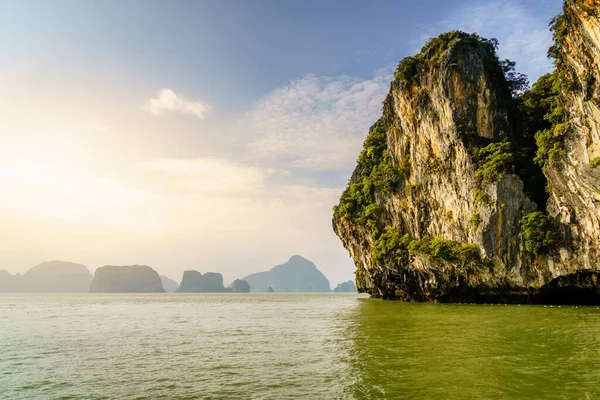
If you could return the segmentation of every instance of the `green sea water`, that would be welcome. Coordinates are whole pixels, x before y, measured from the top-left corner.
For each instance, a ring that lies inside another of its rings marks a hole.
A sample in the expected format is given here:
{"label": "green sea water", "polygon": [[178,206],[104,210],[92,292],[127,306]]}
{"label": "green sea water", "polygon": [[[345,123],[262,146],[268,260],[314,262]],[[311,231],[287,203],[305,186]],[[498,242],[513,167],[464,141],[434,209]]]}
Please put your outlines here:
{"label": "green sea water", "polygon": [[570,307],[410,304],[369,299],[353,294],[275,294],[257,294],[51,295],[0,295],[0,399],[547,399],[600,399],[600,310],[595,307]]}

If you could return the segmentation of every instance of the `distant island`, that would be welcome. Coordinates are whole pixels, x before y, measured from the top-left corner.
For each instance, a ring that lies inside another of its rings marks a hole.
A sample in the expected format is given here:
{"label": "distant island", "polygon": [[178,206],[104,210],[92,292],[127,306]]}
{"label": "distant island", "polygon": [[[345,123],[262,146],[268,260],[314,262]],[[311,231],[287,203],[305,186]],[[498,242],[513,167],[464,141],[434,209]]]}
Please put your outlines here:
{"label": "distant island", "polygon": [[251,274],[242,279],[249,283],[252,292],[268,292],[270,287],[274,292],[330,292],[331,288],[328,280],[316,267],[312,262],[298,255],[294,255],[286,263],[278,265],[268,271]]}
{"label": "distant island", "polygon": [[162,285],[161,279],[157,272],[148,266],[140,265],[134,265],[130,266],[107,266],[101,267],[96,270],[92,281],[89,288],[89,293],[163,293],[165,290]]}
{"label": "distant island", "polygon": [[350,280],[351,281],[344,282],[337,285],[333,290],[333,292],[357,292],[357,288],[354,282]]}
{"label": "distant island", "polygon": [[[144,265],[117,266],[109,265],[98,268],[93,275],[84,265],[62,261],[53,261],[45,262],[33,267],[23,274],[12,274],[4,270],[0,270],[0,293],[5,292],[49,292],[132,293],[225,293],[274,292],[331,292],[329,280],[316,268],[315,264],[301,256],[295,255],[286,262],[276,266],[267,271],[251,274],[242,279],[236,279],[229,286],[225,286],[222,274],[213,272],[201,273],[195,270],[188,270],[184,272],[180,283],[164,275],[160,275],[151,267]],[[333,292],[356,292],[356,287],[352,281],[339,284]]]}
{"label": "distant island", "polygon": [[226,289],[223,284],[223,278],[221,274],[208,272],[203,275],[200,272],[193,270],[184,271],[181,283],[176,291],[180,293],[215,293],[226,292]]}
{"label": "distant island", "polygon": [[176,291],[179,293],[245,293],[250,292],[250,286],[247,281],[236,279],[230,286],[226,288],[223,283],[223,278],[220,273],[208,272],[204,274],[194,270],[184,271],[181,283]]}
{"label": "distant island", "polygon": [[4,270],[0,271],[0,292],[26,292],[36,293],[87,292],[90,286],[92,279],[92,275],[88,269],[83,265],[70,262],[60,261],[48,261],[35,266],[30,269],[22,275],[18,274],[13,275]]}
{"label": "distant island", "polygon": [[233,292],[234,293],[248,293],[251,291],[251,287],[248,282],[244,280],[236,279],[229,287],[229,291]]}

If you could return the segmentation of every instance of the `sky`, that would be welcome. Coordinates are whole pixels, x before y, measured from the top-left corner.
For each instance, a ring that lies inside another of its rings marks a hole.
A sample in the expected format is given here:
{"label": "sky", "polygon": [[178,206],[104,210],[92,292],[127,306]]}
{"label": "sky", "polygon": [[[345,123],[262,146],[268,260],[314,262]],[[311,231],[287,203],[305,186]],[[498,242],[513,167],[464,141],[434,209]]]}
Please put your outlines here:
{"label": "sky", "polygon": [[500,40],[500,57],[517,61],[517,69],[534,80],[552,68],[546,55],[551,39],[547,22],[561,10],[561,0],[546,0],[316,1],[224,1],[142,0],[115,1],[0,0],[0,257],[0,267],[16,274],[49,259],[83,263],[93,272],[98,266],[144,264],[178,281],[185,269],[222,273],[226,282],[273,267],[298,253],[314,262],[333,285],[353,278],[354,264],[331,228],[332,209],[348,181],[369,127],[377,120],[396,64],[403,58],[417,52],[428,38],[455,28]]}

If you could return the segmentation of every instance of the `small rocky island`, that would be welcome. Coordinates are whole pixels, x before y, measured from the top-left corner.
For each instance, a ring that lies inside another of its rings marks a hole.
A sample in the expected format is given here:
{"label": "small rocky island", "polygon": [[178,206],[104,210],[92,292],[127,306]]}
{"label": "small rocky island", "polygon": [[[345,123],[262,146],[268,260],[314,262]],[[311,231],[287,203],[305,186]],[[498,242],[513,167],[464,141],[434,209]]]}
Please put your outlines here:
{"label": "small rocky island", "polygon": [[94,276],[89,288],[89,293],[164,293],[165,291],[162,285],[161,279],[157,272],[148,266],[142,265],[133,265],[131,266],[106,266],[96,269]]}
{"label": "small rocky island", "polygon": [[244,280],[238,279],[236,279],[229,287],[229,291],[233,293],[249,293],[251,290],[249,283]]}
{"label": "small rocky island", "polygon": [[320,272],[312,262],[298,255],[294,255],[286,263],[273,267],[271,270],[252,274],[242,279],[249,283],[253,292],[268,292],[270,287],[273,291],[280,292],[331,292],[330,284],[326,277]]}
{"label": "small rocky island", "polygon": [[221,274],[208,272],[203,275],[199,272],[194,270],[189,270],[184,272],[180,285],[176,292],[181,293],[219,293],[227,291],[223,284],[223,278]]}
{"label": "small rocky island", "polygon": [[245,293],[250,292],[250,285],[245,280],[235,280],[228,288],[224,287],[223,278],[220,273],[209,272],[202,274],[200,272],[193,270],[184,271],[181,283],[176,291],[179,293]]}
{"label": "small rocky island", "polygon": [[554,43],[549,51],[557,69],[539,79],[529,90],[526,77],[515,71],[515,64],[497,57],[498,41],[455,30],[428,41],[419,54],[400,61],[383,108],[382,116],[371,128],[348,186],[334,210],[333,227],[355,263],[358,290],[379,298],[412,301],[453,302],[574,303],[600,304],[600,65],[600,5],[599,1],[565,0],[564,13],[551,20]]}
{"label": "small rocky island", "polygon": [[352,281],[348,281],[338,284],[333,290],[333,292],[357,292],[356,284]]}

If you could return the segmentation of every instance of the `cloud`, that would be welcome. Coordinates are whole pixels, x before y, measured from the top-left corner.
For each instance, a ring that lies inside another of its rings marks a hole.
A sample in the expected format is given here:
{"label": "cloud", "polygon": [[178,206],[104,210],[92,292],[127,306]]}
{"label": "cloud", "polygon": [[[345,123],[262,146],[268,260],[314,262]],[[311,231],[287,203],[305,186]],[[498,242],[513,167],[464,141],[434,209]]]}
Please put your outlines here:
{"label": "cloud", "polygon": [[[558,8],[547,15],[540,14],[537,7],[535,11],[514,0],[493,0],[482,3],[472,1],[459,8],[445,20],[423,27],[423,32],[419,39],[419,44],[415,51],[428,39],[450,30],[461,30],[467,32],[474,32],[484,37],[490,38],[494,37],[500,41],[499,56],[516,61],[517,70],[527,74],[532,82],[552,68],[552,62],[546,56],[548,49],[552,43],[552,38],[548,28],[550,17],[560,11],[560,4],[552,4]],[[554,7],[539,7],[548,10]]]}
{"label": "cloud", "polygon": [[155,96],[150,99],[143,109],[153,115],[158,116],[167,111],[177,112],[185,114],[191,114],[196,116],[201,119],[204,119],[205,115],[210,109],[209,105],[196,101],[192,101],[181,95],[176,93],[170,89],[166,88],[159,91]]}
{"label": "cloud", "polygon": [[[242,144],[241,158],[251,163],[271,168],[270,174],[279,169],[291,170],[296,177],[312,173],[349,172],[353,168],[369,128],[381,116],[381,105],[389,89],[393,68],[388,66],[377,70],[372,79],[363,79],[344,75],[336,77],[305,75],[273,91],[261,99],[230,130],[238,145]],[[527,74],[532,82],[552,68],[552,62],[545,57],[552,40],[547,26],[551,15],[559,11],[559,6],[553,11],[550,1],[541,13],[515,0],[498,0],[482,1],[476,0],[456,9],[447,19],[422,27],[414,53],[418,51],[426,40],[443,32],[455,29],[477,33],[485,37],[496,37],[500,42],[499,56],[517,61],[517,70]]]}
{"label": "cloud", "polygon": [[391,69],[379,70],[377,75],[367,80],[349,76],[329,77],[320,77],[313,75],[307,75],[276,90],[263,98],[239,121],[234,129],[237,137],[245,137],[247,149],[246,157],[249,161],[267,165],[274,170],[283,170],[298,169],[308,171],[332,171],[349,170],[353,166],[369,128],[380,116],[382,103],[388,91],[391,78]]}

